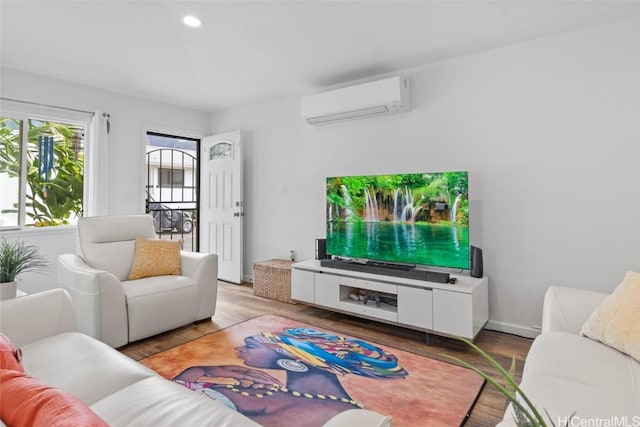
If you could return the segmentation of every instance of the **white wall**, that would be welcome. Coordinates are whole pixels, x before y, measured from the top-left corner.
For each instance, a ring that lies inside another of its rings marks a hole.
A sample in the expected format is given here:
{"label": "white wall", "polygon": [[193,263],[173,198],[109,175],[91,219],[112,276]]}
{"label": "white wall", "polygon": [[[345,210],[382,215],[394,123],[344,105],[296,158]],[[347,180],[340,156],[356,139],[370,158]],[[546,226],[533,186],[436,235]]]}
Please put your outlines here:
{"label": "white wall", "polygon": [[[103,110],[111,115],[111,130],[108,137],[109,188],[109,194],[104,195],[109,201],[109,214],[131,214],[144,212],[145,158],[145,141],[144,137],[146,130],[176,131],[185,136],[204,136],[210,133],[210,113],[173,106],[91,87],[2,68],[0,78],[0,96],[27,101],[90,111]],[[52,271],[47,275],[25,275],[23,287],[26,292],[36,292],[57,286],[55,262],[58,253],[75,252],[75,234],[66,230],[50,230],[45,233],[38,233],[42,230],[33,230],[21,234],[26,242],[37,242],[43,252],[50,260]],[[19,234],[11,232],[1,234],[10,238],[15,238]]]}
{"label": "white wall", "polygon": [[241,128],[244,132],[245,174],[245,275],[250,277],[253,262],[276,257],[286,258],[293,248],[301,259],[313,257],[314,239],[324,236],[324,181],[326,176],[457,170],[468,170],[472,205],[471,240],[484,249],[485,272],[490,278],[490,328],[534,336],[532,325],[540,325],[542,297],[548,285],[564,285],[610,292],[619,282],[627,269],[638,269],[640,250],[639,144],[640,138],[640,45],[640,21],[636,18],[509,46],[405,71],[412,79],[413,110],[408,114],[321,127],[310,127],[300,120],[298,96],[289,96],[212,115],[214,134]]}
{"label": "white wall", "polygon": [[144,161],[145,145],[144,136],[145,128],[183,130],[191,134],[208,135],[210,128],[210,114],[169,105],[86,86],[7,69],[1,69],[0,92],[2,97],[55,105],[91,111],[102,110],[111,115],[111,130],[109,134],[109,160],[110,178],[108,200],[109,198],[109,214],[123,214],[144,212]]}

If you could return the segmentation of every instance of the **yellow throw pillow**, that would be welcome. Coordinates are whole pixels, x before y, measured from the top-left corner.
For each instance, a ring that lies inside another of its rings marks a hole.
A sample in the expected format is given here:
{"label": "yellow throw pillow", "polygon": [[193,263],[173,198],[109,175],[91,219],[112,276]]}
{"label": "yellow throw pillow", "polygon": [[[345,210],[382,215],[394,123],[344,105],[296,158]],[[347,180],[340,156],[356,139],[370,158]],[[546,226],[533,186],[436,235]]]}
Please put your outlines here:
{"label": "yellow throw pillow", "polygon": [[132,280],[147,277],[166,275],[181,275],[180,252],[183,241],[162,240],[143,238],[137,238],[135,244],[135,253],[132,267],[128,279]]}
{"label": "yellow throw pillow", "polygon": [[621,284],[596,308],[583,327],[580,334],[603,343],[640,361],[640,273],[628,271]]}

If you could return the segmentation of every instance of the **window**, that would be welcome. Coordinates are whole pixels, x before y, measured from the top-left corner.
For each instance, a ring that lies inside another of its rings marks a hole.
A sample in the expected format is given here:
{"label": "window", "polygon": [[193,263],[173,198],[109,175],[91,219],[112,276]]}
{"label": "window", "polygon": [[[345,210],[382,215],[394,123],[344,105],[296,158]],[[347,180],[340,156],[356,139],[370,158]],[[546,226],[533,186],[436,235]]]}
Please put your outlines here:
{"label": "window", "polygon": [[159,182],[161,187],[182,187],[184,184],[184,169],[158,169],[159,177]]}
{"label": "window", "polygon": [[218,160],[233,159],[233,154],[232,149],[233,147],[231,143],[223,142],[219,142],[210,148],[209,156],[209,160]]}
{"label": "window", "polygon": [[39,119],[35,117],[17,115],[9,116],[0,117],[0,227],[65,225],[75,223],[82,212],[84,183],[84,144],[87,124],[71,123],[63,121]]}

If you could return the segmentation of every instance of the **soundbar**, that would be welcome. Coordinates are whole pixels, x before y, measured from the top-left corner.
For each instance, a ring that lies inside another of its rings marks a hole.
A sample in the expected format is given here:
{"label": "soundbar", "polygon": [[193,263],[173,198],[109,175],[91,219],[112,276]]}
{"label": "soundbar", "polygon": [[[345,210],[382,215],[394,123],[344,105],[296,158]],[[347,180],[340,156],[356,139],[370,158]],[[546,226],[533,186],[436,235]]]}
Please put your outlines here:
{"label": "soundbar", "polygon": [[385,266],[380,263],[361,263],[352,261],[332,259],[324,259],[319,261],[322,267],[354,271],[398,277],[427,281],[438,283],[451,283],[451,278],[449,273],[438,272],[425,270],[419,270],[414,268],[408,269],[404,266],[401,268],[394,268],[396,265]]}

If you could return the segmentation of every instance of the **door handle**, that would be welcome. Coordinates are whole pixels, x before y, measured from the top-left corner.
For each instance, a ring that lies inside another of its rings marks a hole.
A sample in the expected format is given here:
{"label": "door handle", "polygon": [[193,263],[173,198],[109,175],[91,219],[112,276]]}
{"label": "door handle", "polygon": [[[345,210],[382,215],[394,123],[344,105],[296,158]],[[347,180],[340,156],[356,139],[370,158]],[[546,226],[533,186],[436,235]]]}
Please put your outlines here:
{"label": "door handle", "polygon": [[234,212],[233,215],[235,217],[240,217],[240,212]]}

